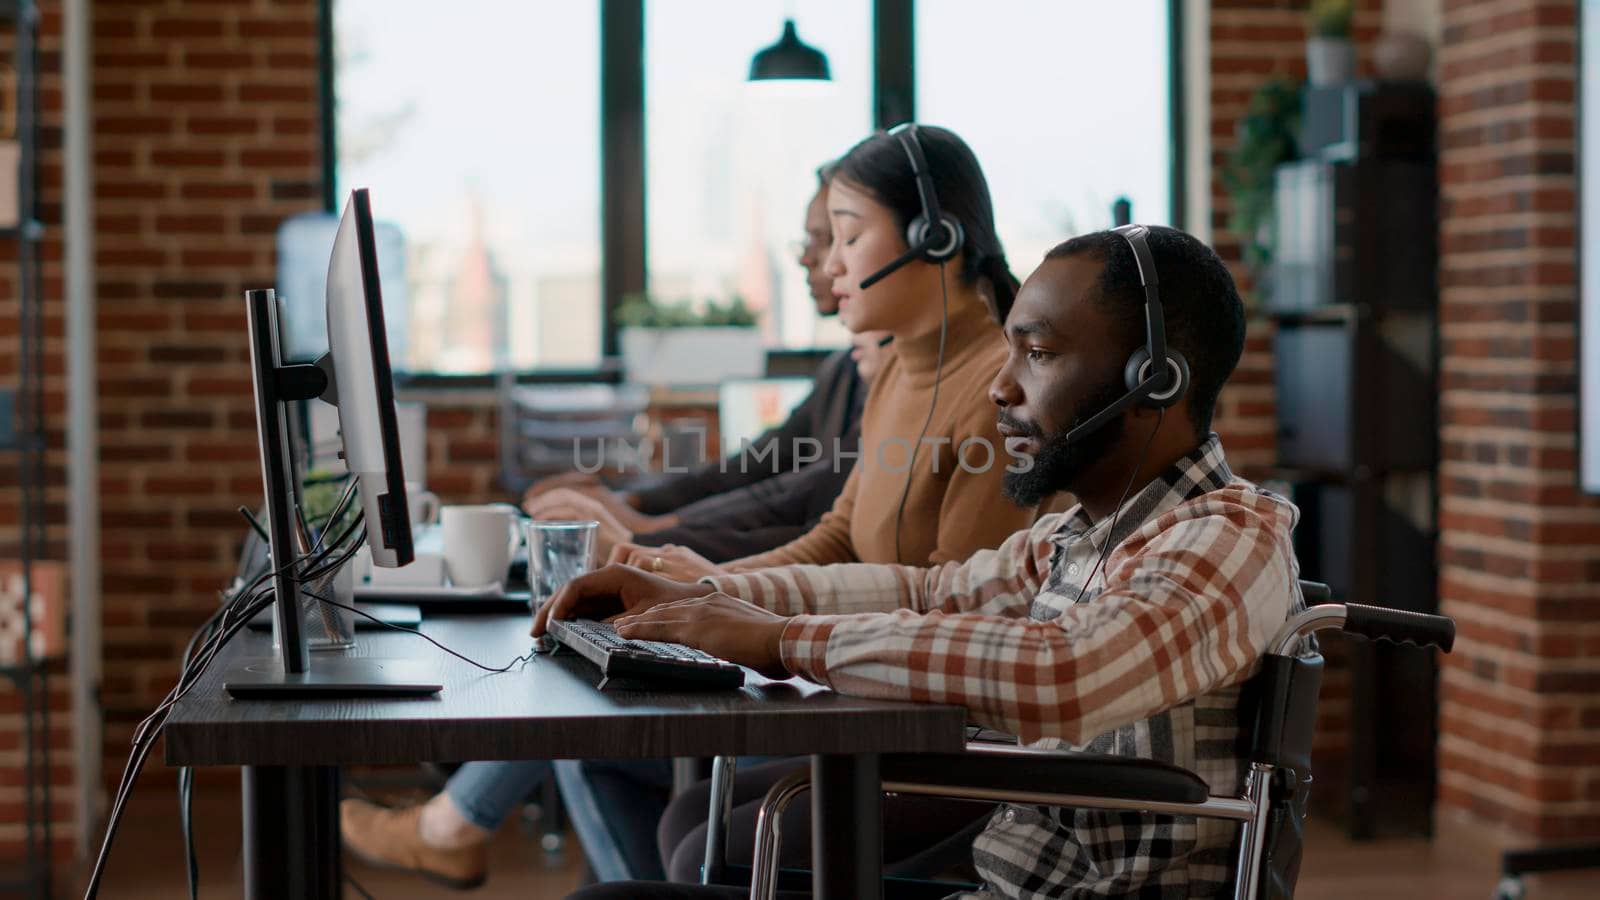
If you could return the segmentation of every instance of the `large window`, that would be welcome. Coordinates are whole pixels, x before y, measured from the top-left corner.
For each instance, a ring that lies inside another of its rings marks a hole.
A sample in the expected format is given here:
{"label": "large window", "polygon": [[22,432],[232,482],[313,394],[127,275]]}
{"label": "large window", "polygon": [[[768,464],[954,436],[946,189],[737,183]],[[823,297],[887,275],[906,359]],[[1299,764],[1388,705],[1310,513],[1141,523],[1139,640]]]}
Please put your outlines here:
{"label": "large window", "polygon": [[1170,225],[1171,155],[1167,0],[1124,0],[1114,3],[1063,3],[1034,0],[916,0],[916,104],[919,121],[951,128],[968,142],[982,164],[994,198],[997,226],[1014,272],[1025,279],[1049,248],[1070,236],[1112,225],[1112,203],[1121,196],[1130,199],[1134,221]]}
{"label": "large window", "polygon": [[370,187],[375,217],[398,225],[406,244],[404,301],[386,310],[391,317],[405,316],[406,347],[392,349],[397,369],[454,373],[596,366],[601,349],[598,0],[531,3],[460,0],[446,4],[416,0],[336,0],[334,11],[339,195],[355,187]]}
{"label": "large window", "polygon": [[[1169,0],[1098,3],[1033,0],[881,0],[890,23],[909,9],[909,24],[876,35],[872,0],[569,0],[559,3],[393,0],[326,0],[334,9],[337,188],[370,187],[377,218],[397,225],[406,249],[404,285],[389,291],[397,367],[414,372],[472,373],[597,367],[601,360],[607,306],[625,298],[602,296],[602,253],[610,253],[617,296],[640,285],[663,301],[742,298],[757,311],[770,346],[838,346],[845,337],[839,324],[816,317],[794,249],[819,164],[843,152],[883,122],[873,122],[875,53],[885,49],[885,98],[913,98],[918,120],[952,128],[972,145],[990,181],[1001,236],[1016,274],[1026,277],[1046,249],[1068,236],[1111,224],[1113,201],[1126,196],[1137,222],[1169,223],[1174,189]],[[793,16],[802,39],[826,53],[834,79],[827,85],[753,85],[744,81],[753,53],[777,38],[785,16]],[[602,45],[633,53],[637,10],[643,9],[643,122],[628,90],[612,91],[613,120],[601,123],[601,72],[633,84],[632,59],[602,60]],[[615,223],[602,242],[602,141],[611,142],[611,198],[645,196],[643,247],[635,223]]]}
{"label": "large window", "polygon": [[777,39],[786,9],[780,3],[721,0],[692,3],[655,0],[646,3],[646,153],[649,292],[665,301],[742,298],[758,313],[769,344],[792,346],[845,343],[842,327],[817,317],[793,246],[803,235],[804,211],[816,188],[815,170],[871,131],[872,5],[867,3],[790,3],[800,37],[827,54],[834,81],[818,85],[745,82],[753,53]]}

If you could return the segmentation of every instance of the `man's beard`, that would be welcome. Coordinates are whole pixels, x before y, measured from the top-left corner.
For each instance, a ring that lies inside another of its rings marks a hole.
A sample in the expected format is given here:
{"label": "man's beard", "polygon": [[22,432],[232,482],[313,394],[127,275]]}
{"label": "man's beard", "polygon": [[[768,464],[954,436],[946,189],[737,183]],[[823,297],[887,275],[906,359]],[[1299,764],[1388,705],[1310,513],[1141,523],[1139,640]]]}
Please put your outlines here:
{"label": "man's beard", "polygon": [[1068,444],[1067,436],[1074,428],[1091,418],[1122,397],[1126,387],[1119,381],[1109,381],[1075,408],[1071,425],[1046,437],[1036,425],[1009,419],[1002,410],[999,418],[1009,426],[1040,442],[1032,468],[1025,472],[1006,471],[1003,480],[1003,494],[1021,507],[1035,506],[1052,493],[1064,490],[1088,467],[1101,459],[1121,440],[1126,422],[1120,415],[1074,442]]}

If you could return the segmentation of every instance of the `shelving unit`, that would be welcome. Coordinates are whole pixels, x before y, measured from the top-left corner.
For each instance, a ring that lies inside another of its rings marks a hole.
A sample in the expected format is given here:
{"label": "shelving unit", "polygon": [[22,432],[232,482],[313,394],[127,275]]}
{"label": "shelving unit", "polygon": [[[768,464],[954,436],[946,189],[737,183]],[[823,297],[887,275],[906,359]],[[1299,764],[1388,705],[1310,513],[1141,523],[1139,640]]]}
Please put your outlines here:
{"label": "shelving unit", "polygon": [[0,894],[46,899],[51,893],[52,860],[48,660],[35,658],[29,637],[36,628],[29,599],[36,588],[36,566],[47,554],[45,458],[48,446],[44,421],[44,328],[39,275],[39,247],[44,231],[36,216],[37,135],[35,57],[39,12],[31,0],[0,0],[0,25],[12,28],[11,64],[15,72],[15,139],[20,150],[17,173],[17,225],[0,228],[0,240],[15,246],[19,349],[14,382],[0,386],[0,415],[10,414],[10,428],[0,428],[0,462],[15,470],[21,493],[20,517],[15,550],[21,565],[23,636],[20,662],[0,667],[0,676],[13,684],[20,700],[26,858],[0,864]]}
{"label": "shelving unit", "polygon": [[[1429,613],[1437,613],[1436,536],[1438,438],[1437,187],[1432,90],[1423,84],[1356,83],[1339,87],[1306,89],[1300,160],[1277,169],[1277,246],[1264,300],[1275,330],[1279,479],[1288,483],[1303,515],[1295,540],[1304,576],[1329,584],[1340,600]],[[1349,742],[1345,772],[1318,772],[1319,782],[1334,789],[1318,796],[1319,805],[1331,803],[1352,838],[1375,837],[1381,821],[1386,832],[1431,833],[1435,762],[1437,673],[1432,656],[1365,642],[1344,644],[1350,675]]]}

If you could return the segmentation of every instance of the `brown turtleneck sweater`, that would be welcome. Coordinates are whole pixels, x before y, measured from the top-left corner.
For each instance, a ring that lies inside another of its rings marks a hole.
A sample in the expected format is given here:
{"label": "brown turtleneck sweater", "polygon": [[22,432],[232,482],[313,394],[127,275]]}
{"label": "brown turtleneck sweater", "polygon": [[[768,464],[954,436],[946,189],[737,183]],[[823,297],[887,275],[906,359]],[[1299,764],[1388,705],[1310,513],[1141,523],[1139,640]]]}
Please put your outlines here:
{"label": "brown turtleneck sweater", "polygon": [[[965,560],[977,550],[998,547],[1010,534],[1030,527],[1039,510],[1018,507],[1001,495],[1005,467],[1013,462],[996,430],[997,411],[987,393],[1007,354],[1002,330],[982,304],[969,302],[951,311],[942,378],[935,410],[910,475],[910,487],[900,525],[901,563],[923,565]],[[896,513],[908,478],[907,460],[927,417],[936,377],[939,337],[937,327],[930,334],[896,338],[894,352],[872,382],[863,416],[860,457],[833,507],[810,532],[779,548],[727,564],[733,572],[790,564],[896,563]],[[964,455],[968,467],[958,466],[957,451],[971,437],[986,441],[994,457],[979,443],[968,447]]]}

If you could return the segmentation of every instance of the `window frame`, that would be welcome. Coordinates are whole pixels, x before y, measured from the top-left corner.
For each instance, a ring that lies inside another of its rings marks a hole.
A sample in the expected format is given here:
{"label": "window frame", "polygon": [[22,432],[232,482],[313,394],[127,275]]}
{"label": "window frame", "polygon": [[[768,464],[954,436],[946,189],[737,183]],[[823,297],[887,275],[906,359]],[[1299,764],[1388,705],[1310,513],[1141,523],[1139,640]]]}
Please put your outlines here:
{"label": "window frame", "polygon": [[[521,369],[510,373],[516,383],[554,383],[578,381],[620,382],[622,374],[617,355],[621,346],[613,315],[622,296],[643,291],[648,283],[646,196],[646,107],[644,47],[645,0],[600,0],[601,294],[601,364],[593,369]],[[874,0],[873,112],[876,129],[915,119],[915,0]],[[1185,111],[1182,87],[1183,51],[1183,0],[1167,0],[1170,218],[1185,226]],[[335,190],[337,164],[333,4],[338,0],[318,0],[318,56],[322,160],[322,205],[326,212],[337,213]],[[483,388],[495,385],[506,372],[459,374],[414,371],[396,376],[402,388],[425,389],[444,387]]]}

